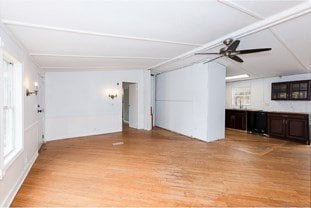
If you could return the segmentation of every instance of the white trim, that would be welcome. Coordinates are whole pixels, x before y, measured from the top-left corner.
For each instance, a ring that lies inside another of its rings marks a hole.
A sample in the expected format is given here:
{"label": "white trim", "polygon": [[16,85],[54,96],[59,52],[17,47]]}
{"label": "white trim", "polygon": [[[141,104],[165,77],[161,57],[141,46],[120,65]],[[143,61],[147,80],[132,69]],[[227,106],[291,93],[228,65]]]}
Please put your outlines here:
{"label": "white trim", "polygon": [[229,7],[237,10],[248,15],[260,20],[264,18],[258,14],[248,9],[246,9],[246,8],[231,1],[225,0],[216,0],[219,2]]}
{"label": "white trim", "polygon": [[178,61],[178,60],[193,56],[195,52],[196,53],[204,50],[208,50],[216,47],[222,45],[222,41],[228,38],[238,39],[252,34],[269,28],[290,20],[309,13],[311,12],[311,1],[307,1],[296,6],[290,9],[284,11],[272,16],[245,27],[236,31],[223,36],[215,40],[180,55],[168,60],[155,65],[148,69],[153,69],[152,70],[168,63]]}
{"label": "white trim", "polygon": [[[1,21],[0,22],[0,28],[3,29],[3,30],[11,39],[21,50],[24,54],[28,54],[28,51],[27,51],[25,46],[21,43],[9,29],[3,25]],[[29,56],[30,59],[33,64],[39,69],[40,69],[40,67],[37,63],[37,62],[34,61],[33,57]],[[21,63],[23,64],[22,61]]]}
{"label": "white trim", "polygon": [[42,56],[59,57],[65,57],[82,58],[98,58],[115,59],[152,59],[156,60],[167,59],[171,59],[167,57],[142,57],[124,56],[99,56],[89,55],[65,54],[53,54],[35,53],[29,53],[30,56]]}
{"label": "white trim", "polygon": [[7,196],[4,201],[3,204],[0,205],[0,207],[9,207],[17,193],[23,183],[29,172],[31,168],[36,160],[38,156],[38,152],[36,151],[31,160],[28,164],[24,170],[22,174],[18,179],[14,187],[12,188]]}
{"label": "white trim", "polygon": [[78,134],[74,135],[75,134],[69,135],[65,135],[55,138],[45,138],[45,142],[56,141],[56,140],[73,139],[77,138],[88,139],[90,136],[105,135],[116,133],[122,132],[122,126],[121,129],[109,131],[110,132],[102,131],[87,133]]}
{"label": "white trim", "polygon": [[3,171],[2,173],[4,177],[6,171],[15,161],[21,154],[24,150],[24,149],[22,146],[21,148],[15,149],[7,155],[4,158],[4,163]]}
{"label": "white trim", "polygon": [[39,121],[36,121],[34,122],[28,126],[29,127],[24,128],[24,132],[28,131],[39,123]]}
{"label": "white trim", "polygon": [[[3,99],[0,99],[0,180],[3,178],[4,174],[3,167],[4,169],[4,157],[3,159],[4,153],[4,140],[2,139],[3,137],[3,110],[1,109],[3,105]],[[3,89],[3,68],[2,70],[3,64],[3,49],[2,47],[4,44],[1,39],[1,36],[0,39],[0,89]],[[3,96],[3,90],[0,90],[0,98],[4,97]]]}
{"label": "white trim", "polygon": [[25,27],[41,29],[47,30],[51,30],[64,32],[81,34],[86,35],[99,36],[117,38],[135,40],[140,41],[157,42],[169,44],[183,45],[196,46],[200,46],[200,44],[190,43],[180,42],[165,40],[156,39],[140,37],[129,36],[106,33],[103,33],[91,31],[79,30],[67,28],[49,26],[45,25],[41,25],[23,22],[15,21],[14,20],[2,19],[2,22],[7,25],[12,25]]}
{"label": "white trim", "polygon": [[[249,15],[260,20],[264,19],[265,18],[256,13],[247,9],[242,6],[235,3],[231,1],[225,0],[216,0],[221,3],[237,10],[244,13]],[[290,52],[295,59],[299,62],[301,66],[307,70],[308,70],[308,68],[296,55],[287,45],[285,41],[275,32],[273,28],[269,28],[269,30],[278,41]]]}
{"label": "white trim", "polygon": [[[44,66],[40,67],[42,69],[102,69],[111,70],[111,68],[115,66],[117,67],[121,65],[115,65],[113,66],[103,66],[87,67],[88,66],[84,67],[75,67],[67,66],[61,67],[63,66],[57,67]],[[123,69],[113,70],[116,71],[133,70],[141,70],[143,69],[139,67],[135,67],[124,69],[124,66]]]}

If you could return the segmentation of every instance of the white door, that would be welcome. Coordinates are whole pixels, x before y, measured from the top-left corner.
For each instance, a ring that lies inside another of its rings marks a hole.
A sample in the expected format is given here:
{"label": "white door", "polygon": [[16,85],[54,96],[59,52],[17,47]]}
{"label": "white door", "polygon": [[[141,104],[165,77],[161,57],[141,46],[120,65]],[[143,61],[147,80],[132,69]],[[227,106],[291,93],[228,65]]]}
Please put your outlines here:
{"label": "white door", "polygon": [[45,126],[44,127],[45,119],[45,114],[44,110],[45,104],[45,86],[44,77],[40,75],[38,75],[38,96],[37,112],[38,114],[38,147],[40,148],[43,142],[44,142],[44,138]]}
{"label": "white door", "polygon": [[138,128],[138,99],[137,84],[130,84],[129,87],[129,127],[134,128]]}

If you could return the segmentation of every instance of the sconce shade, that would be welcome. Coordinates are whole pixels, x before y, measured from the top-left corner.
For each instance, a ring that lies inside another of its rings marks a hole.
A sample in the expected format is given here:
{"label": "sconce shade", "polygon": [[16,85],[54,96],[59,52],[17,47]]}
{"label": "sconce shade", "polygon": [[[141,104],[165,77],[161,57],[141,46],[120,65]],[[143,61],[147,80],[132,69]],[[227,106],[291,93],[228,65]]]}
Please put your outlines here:
{"label": "sconce shade", "polygon": [[38,82],[34,82],[34,88],[36,88],[32,91],[31,91],[28,89],[26,89],[26,96],[28,96],[33,95],[31,94],[37,95],[38,91]]}
{"label": "sconce shade", "polygon": [[108,90],[107,88],[106,93],[108,96],[109,97],[112,99],[116,98],[118,93],[117,90],[109,89]]}

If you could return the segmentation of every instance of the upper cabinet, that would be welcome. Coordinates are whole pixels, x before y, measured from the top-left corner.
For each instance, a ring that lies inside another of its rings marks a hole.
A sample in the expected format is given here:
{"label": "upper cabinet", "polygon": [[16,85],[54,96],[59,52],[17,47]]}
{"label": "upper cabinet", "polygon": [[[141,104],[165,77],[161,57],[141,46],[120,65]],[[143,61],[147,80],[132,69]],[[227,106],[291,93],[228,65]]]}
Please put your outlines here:
{"label": "upper cabinet", "polygon": [[289,98],[292,100],[310,100],[310,91],[311,81],[309,80],[305,80],[307,81],[301,81],[291,82],[290,85],[290,91]]}
{"label": "upper cabinet", "polygon": [[286,100],[288,99],[289,85],[287,82],[283,82],[281,83],[272,83],[272,89],[271,87],[272,91],[271,98],[273,100]]}
{"label": "upper cabinet", "polygon": [[271,92],[271,99],[274,100],[311,100],[311,80],[302,80],[302,81],[282,82],[276,83],[272,83]]}

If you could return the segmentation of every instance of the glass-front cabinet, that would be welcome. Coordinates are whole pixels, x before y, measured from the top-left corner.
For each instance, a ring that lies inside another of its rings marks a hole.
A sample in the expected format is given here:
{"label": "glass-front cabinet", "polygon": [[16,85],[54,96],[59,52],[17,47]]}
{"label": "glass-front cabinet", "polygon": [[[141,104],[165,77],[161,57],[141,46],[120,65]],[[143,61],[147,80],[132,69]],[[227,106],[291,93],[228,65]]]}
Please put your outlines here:
{"label": "glass-front cabinet", "polygon": [[303,81],[284,82],[276,83],[272,83],[271,94],[271,99],[274,100],[311,100],[311,95],[310,97],[311,89],[311,80],[301,80]]}
{"label": "glass-front cabinet", "polygon": [[310,86],[310,81],[298,81],[296,82],[291,82],[290,85],[290,99],[293,100],[310,100],[308,99],[310,92],[309,90]]}
{"label": "glass-front cabinet", "polygon": [[289,87],[288,83],[272,83],[272,100],[287,100],[288,98],[288,93]]}

